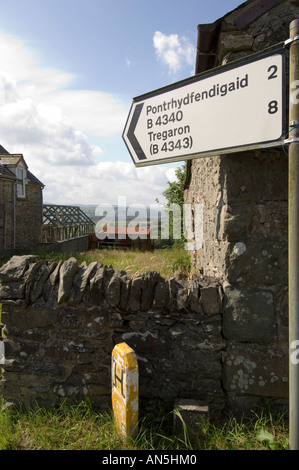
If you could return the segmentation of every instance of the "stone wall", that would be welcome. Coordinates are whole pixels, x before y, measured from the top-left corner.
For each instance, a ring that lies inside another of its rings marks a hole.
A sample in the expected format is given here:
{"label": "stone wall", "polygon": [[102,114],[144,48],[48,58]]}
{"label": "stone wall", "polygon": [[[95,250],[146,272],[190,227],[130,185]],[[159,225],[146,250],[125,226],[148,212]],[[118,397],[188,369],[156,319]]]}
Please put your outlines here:
{"label": "stone wall", "polygon": [[39,247],[43,252],[48,253],[50,252],[71,254],[80,252],[84,252],[89,250],[89,235],[85,235],[67,240],[58,241],[54,242],[55,243],[43,244]]}
{"label": "stone wall", "polygon": [[43,199],[41,186],[36,184],[26,184],[26,198],[16,198],[16,249],[26,249],[34,247],[41,243],[41,237],[43,218],[42,219],[43,203]]}
{"label": "stone wall", "polygon": [[14,182],[1,176],[0,189],[0,257],[2,253],[3,253],[13,249],[13,242],[14,238],[13,234],[14,214],[13,208],[14,206]]}
{"label": "stone wall", "polygon": [[[241,324],[248,322],[254,323],[262,341],[244,353],[244,347],[251,339],[245,327],[241,328],[244,344],[234,341],[234,337],[240,338],[234,321],[237,298],[233,304],[225,307],[232,314],[223,325],[222,310],[222,285],[209,278],[185,278],[179,273],[166,279],[154,272],[133,276],[96,263],[78,265],[75,257],[60,263],[38,259],[34,256],[14,256],[0,271],[0,297],[2,304],[2,322],[4,326],[5,360],[1,390],[4,401],[19,404],[50,406],[65,400],[71,403],[88,397],[96,407],[111,406],[111,383],[110,374],[111,354],[115,345],[124,341],[136,351],[139,367],[140,397],[141,411],[152,411],[161,407],[172,408],[176,399],[191,398],[209,405],[211,412],[217,415],[228,409],[235,412],[257,403],[263,395],[283,399],[287,397],[287,361],[283,351],[273,344],[268,319],[248,319],[244,310]],[[265,296],[263,301],[268,310],[272,309],[271,296]],[[248,304],[256,302],[248,291]],[[245,394],[247,401],[240,404],[239,397]],[[228,342],[226,338],[228,328],[232,337]]]}

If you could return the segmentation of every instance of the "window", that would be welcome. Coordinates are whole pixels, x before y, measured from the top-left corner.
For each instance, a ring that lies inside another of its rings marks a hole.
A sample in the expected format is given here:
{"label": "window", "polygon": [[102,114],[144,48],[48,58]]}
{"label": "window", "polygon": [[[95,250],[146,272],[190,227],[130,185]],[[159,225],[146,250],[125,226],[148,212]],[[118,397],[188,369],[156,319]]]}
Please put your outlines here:
{"label": "window", "polygon": [[25,184],[26,170],[21,168],[17,168],[16,172],[17,180],[17,196],[20,197],[25,197]]}

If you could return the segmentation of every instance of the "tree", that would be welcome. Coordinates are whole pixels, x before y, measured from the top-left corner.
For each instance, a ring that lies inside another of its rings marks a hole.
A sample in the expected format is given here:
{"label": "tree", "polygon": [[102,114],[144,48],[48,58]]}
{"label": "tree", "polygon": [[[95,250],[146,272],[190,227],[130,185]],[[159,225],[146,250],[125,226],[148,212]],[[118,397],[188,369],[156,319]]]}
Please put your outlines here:
{"label": "tree", "polygon": [[184,199],[184,187],[186,176],[186,163],[184,163],[183,166],[176,168],[175,174],[177,179],[173,182],[168,182],[168,188],[162,193],[167,200],[167,208],[172,204],[176,204],[180,205],[181,209],[183,209]]}
{"label": "tree", "polygon": [[[177,168],[175,172],[176,180],[172,182],[168,182],[168,187],[163,193],[163,194],[167,201],[166,208],[171,209],[171,204],[177,204],[180,208],[181,212],[180,221],[176,221],[181,223],[181,236],[180,240],[175,240],[174,244],[181,247],[186,240],[184,236],[183,227],[183,217],[184,195],[184,187],[186,175],[187,166],[185,162],[182,166]],[[173,239],[173,215],[171,212],[169,215],[169,223],[170,231]]]}

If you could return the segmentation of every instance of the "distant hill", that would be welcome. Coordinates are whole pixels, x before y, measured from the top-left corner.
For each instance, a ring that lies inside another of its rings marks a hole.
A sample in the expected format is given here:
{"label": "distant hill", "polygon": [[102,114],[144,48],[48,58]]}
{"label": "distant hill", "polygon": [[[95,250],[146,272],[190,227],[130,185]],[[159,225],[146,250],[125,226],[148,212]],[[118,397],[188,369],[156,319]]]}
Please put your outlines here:
{"label": "distant hill", "polygon": [[[148,206],[146,209],[146,215],[144,219],[142,211],[138,213],[138,208],[136,208],[136,213],[130,217],[128,214],[128,208],[132,212],[134,206],[127,206],[126,208],[113,205],[114,211],[113,217],[111,221],[112,225],[118,226],[119,222],[119,210],[122,210],[120,225],[123,225],[124,221],[124,215],[126,215],[126,226],[135,219],[137,225],[137,221],[142,224],[146,223],[151,230],[151,238],[155,240],[155,246],[162,248],[173,244],[173,240],[166,238],[161,239],[161,227],[165,227],[165,224],[169,224],[167,213],[167,211],[164,211],[163,206],[153,205],[152,212]],[[108,216],[102,215],[96,215],[98,205],[80,205],[81,210],[96,224],[98,222],[104,217],[108,218]],[[162,209],[164,213],[164,220],[161,224],[161,218],[160,214]]]}

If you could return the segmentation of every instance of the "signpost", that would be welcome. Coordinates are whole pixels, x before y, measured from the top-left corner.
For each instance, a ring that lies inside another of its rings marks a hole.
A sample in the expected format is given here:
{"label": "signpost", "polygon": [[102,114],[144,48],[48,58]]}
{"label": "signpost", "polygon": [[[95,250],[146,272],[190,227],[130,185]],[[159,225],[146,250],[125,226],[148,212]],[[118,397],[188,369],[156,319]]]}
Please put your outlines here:
{"label": "signpost", "polygon": [[112,353],[112,404],[116,426],[123,438],[134,437],[138,429],[138,416],[139,406],[138,402],[139,398],[138,369],[138,365],[135,353],[126,343],[121,343],[116,345]]}
{"label": "signpost", "polygon": [[[288,272],[289,280],[289,359],[289,415],[290,437],[290,450],[299,450],[299,361],[296,352],[299,342],[299,292],[298,288],[299,278],[299,249],[298,245],[299,235],[299,104],[298,95],[293,98],[290,94],[289,107],[289,132],[290,136],[289,145],[289,166],[288,189],[288,206],[289,214],[288,237],[288,246],[289,268]],[[299,20],[294,20],[290,25],[290,36],[291,40],[290,51],[290,69],[289,73],[290,91],[294,88],[298,88],[299,82]]]}
{"label": "signpost", "polygon": [[214,69],[208,73],[201,74],[141,96],[134,99],[123,134],[124,141],[136,166],[144,166],[189,159],[197,157],[243,150],[250,148],[264,147],[278,145],[284,133],[283,119],[284,115],[284,50],[277,50],[262,55],[253,55],[250,59]]}
{"label": "signpost", "polygon": [[299,451],[299,289],[299,104],[299,18],[290,23],[290,37],[283,46],[290,45],[289,95],[289,139],[285,140],[284,118],[286,114],[284,94],[285,84],[285,50],[271,48],[242,62],[236,62],[227,66],[219,67],[164,88],[143,95],[134,99],[123,134],[123,138],[134,162],[137,167],[247,150],[289,144],[289,168],[288,197],[289,225],[288,229],[289,323],[289,397],[290,449]]}

